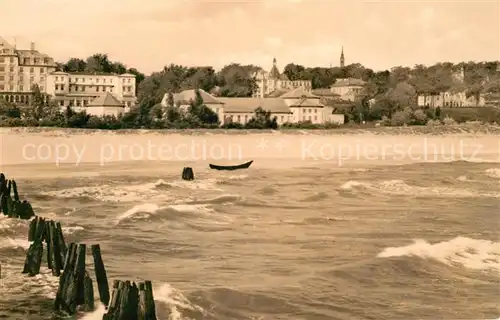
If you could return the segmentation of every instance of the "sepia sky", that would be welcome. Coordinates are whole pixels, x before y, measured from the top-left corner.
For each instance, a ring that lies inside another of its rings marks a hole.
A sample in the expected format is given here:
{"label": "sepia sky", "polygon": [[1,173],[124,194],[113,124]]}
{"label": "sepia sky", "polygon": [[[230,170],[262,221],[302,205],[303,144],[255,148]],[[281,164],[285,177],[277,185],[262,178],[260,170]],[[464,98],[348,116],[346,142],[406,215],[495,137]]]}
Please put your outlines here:
{"label": "sepia sky", "polygon": [[270,69],[274,55],[281,70],[287,63],[293,62],[309,66],[338,66],[341,47],[345,48],[346,64],[357,62],[377,70],[399,65],[431,64],[440,61],[500,60],[500,0],[480,1],[441,1],[281,0],[251,1],[155,0],[0,0],[0,35],[12,42],[16,37],[18,48],[29,47],[30,41],[35,41],[37,49],[52,56],[60,62],[70,57],[86,57],[93,53],[109,53],[110,59],[121,61],[146,73],[162,69],[164,65],[172,63],[190,65],[212,65],[217,69],[231,62],[260,65]]}

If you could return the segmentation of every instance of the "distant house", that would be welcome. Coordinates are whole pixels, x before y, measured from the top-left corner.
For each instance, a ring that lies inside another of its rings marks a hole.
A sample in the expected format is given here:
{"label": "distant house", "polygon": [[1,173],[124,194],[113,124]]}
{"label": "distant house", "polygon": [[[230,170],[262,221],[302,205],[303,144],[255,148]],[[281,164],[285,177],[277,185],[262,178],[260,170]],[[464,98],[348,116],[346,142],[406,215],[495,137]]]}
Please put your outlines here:
{"label": "distant house", "polygon": [[355,101],[356,99],[361,93],[363,89],[366,84],[366,82],[360,79],[352,78],[340,78],[342,79],[337,79],[335,83],[331,87],[331,92],[338,95],[343,100],[351,101]]}
{"label": "distant house", "polygon": [[[209,93],[200,88],[199,90],[200,95],[205,105],[218,115],[219,119],[224,119],[224,111],[222,107],[222,102]],[[180,105],[181,110],[185,111],[189,108],[191,101],[195,101],[196,97],[196,89],[189,89],[173,95],[175,105]],[[168,94],[165,94],[161,102],[162,107],[166,107],[168,104]]]}
{"label": "distant house", "polygon": [[440,108],[447,107],[445,108],[462,107],[482,107],[486,105],[485,99],[481,96],[477,97],[474,95],[468,97],[465,92],[457,92],[443,91],[445,92],[427,93],[420,93],[417,97],[417,103],[419,107]]}
{"label": "distant house", "polygon": [[107,92],[96,98],[89,103],[85,109],[87,114],[91,115],[100,116],[115,116],[117,117],[125,112],[125,105],[109,92]]}
{"label": "distant house", "polygon": [[[338,116],[333,115],[333,108],[325,108],[325,106],[321,101],[321,97],[312,94],[306,88],[298,87],[283,94],[278,97],[266,98],[255,97],[249,98],[233,97],[235,98],[219,97],[215,97],[204,91],[200,90],[200,94],[203,100],[205,105],[213,110],[217,113],[221,122],[237,122],[245,125],[255,114],[255,110],[259,107],[270,112],[272,117],[276,117],[278,124],[305,122],[310,122],[316,124],[331,122],[343,123],[343,116],[341,121]],[[190,101],[195,99],[195,90],[187,90],[174,95],[174,101],[176,105],[180,104],[182,109],[189,105]],[[162,99],[162,105],[167,106],[168,93]]]}
{"label": "distant house", "polygon": [[257,90],[254,92],[253,97],[258,98],[264,98],[270,96],[268,95],[278,90],[284,90],[286,91],[300,87],[306,88],[304,90],[310,91],[312,87],[312,82],[309,80],[290,80],[285,73],[280,73],[277,67],[277,62],[275,58],[273,60],[273,66],[269,72],[262,70],[256,72],[251,76],[255,79],[257,86]]}

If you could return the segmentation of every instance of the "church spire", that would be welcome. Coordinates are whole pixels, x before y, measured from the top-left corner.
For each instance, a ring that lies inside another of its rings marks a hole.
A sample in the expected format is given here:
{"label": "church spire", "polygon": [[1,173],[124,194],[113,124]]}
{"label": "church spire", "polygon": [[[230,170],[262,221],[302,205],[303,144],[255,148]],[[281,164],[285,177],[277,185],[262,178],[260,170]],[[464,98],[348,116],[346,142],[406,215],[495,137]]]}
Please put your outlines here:
{"label": "church spire", "polygon": [[340,58],[340,67],[343,68],[345,67],[345,60],[343,46],[342,46]]}

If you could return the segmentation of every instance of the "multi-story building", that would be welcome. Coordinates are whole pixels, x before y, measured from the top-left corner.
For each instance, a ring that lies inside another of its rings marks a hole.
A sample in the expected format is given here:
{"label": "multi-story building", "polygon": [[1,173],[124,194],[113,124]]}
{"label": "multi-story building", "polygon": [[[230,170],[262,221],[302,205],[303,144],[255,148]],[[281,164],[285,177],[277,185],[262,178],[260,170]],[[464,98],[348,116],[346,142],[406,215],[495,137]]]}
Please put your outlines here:
{"label": "multi-story building", "polygon": [[[450,91],[445,91],[426,93],[419,93],[417,97],[417,105],[420,107],[439,108],[468,107],[482,107],[486,105],[485,98],[481,94],[469,96],[465,90],[457,91],[448,90]],[[452,74],[453,79],[458,83],[465,84],[465,69],[464,67]]]}
{"label": "multi-story building", "polygon": [[[262,70],[256,72],[252,75],[255,79],[258,87],[256,91],[253,95],[254,98],[262,98],[272,96],[278,96],[293,89],[301,87],[307,91],[310,92],[312,88],[312,81],[308,80],[291,80],[284,74],[280,74],[280,73],[277,67],[277,62],[275,58],[273,60],[273,67],[269,72]],[[273,93],[280,92],[277,94]]]}
{"label": "multi-story building", "polygon": [[87,73],[69,73],[57,71],[50,74],[47,78],[46,93],[52,96],[54,101],[62,108],[69,106],[77,110],[86,110],[87,106],[96,99],[109,93],[125,107],[124,111],[126,112],[136,104],[136,80],[135,75],[131,74]]}
{"label": "multi-story building", "polygon": [[35,49],[35,44],[31,42],[31,48],[28,50],[19,50],[13,45],[6,41],[4,38],[0,37],[0,97],[10,102],[22,105],[26,105],[30,103],[32,95],[32,87],[37,84],[42,93],[46,91],[47,76],[56,70],[56,65],[54,59],[43,53],[41,53]]}

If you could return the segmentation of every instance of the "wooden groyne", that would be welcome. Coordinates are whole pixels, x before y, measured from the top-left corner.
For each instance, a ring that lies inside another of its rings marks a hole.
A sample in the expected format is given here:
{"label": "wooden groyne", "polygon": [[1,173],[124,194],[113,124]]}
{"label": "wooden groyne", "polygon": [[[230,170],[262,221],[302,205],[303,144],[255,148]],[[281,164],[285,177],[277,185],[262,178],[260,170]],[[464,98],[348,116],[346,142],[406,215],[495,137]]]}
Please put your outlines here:
{"label": "wooden groyne", "polygon": [[18,194],[17,185],[15,180],[7,180],[4,174],[0,172],[0,212],[9,217],[16,218],[25,219],[29,219],[36,215],[35,214],[30,203],[25,200],[21,201]]}
{"label": "wooden groyne", "polygon": [[[42,217],[36,216],[28,202],[20,202],[16,184],[14,180],[7,180],[2,172],[0,176],[0,189],[1,209],[4,214],[12,218],[27,219],[34,217],[29,224],[28,240],[31,244],[27,252],[24,267],[22,273],[32,277],[39,274],[43,258],[44,248],[46,249],[47,267],[52,271],[52,275],[59,277],[59,284],[54,304],[54,309],[59,312],[64,312],[70,315],[75,315],[79,310],[88,311],[95,311],[94,281],[87,267],[86,257],[89,247],[85,244],[72,242],[67,246],[63,234],[61,224],[56,221],[48,220]],[[94,273],[98,289],[100,302],[107,308],[102,320],[157,320],[152,285],[151,281],[147,281],[136,283],[130,281],[114,280],[113,285],[113,290],[111,298],[106,270],[101,254],[100,244],[91,244],[90,249],[94,264]],[[30,210],[25,207],[19,208],[20,204],[28,204]]]}

